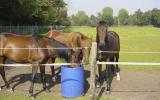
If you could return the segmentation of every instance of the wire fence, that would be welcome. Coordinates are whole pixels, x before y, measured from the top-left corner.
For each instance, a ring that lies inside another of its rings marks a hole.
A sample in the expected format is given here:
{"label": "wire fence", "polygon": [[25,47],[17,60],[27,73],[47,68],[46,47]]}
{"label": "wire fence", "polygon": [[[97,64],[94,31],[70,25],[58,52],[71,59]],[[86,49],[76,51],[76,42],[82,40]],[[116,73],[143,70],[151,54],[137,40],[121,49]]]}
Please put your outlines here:
{"label": "wire fence", "polygon": [[24,34],[22,35],[28,34],[32,34],[36,32],[41,33],[45,33],[52,29],[60,29],[65,28],[65,26],[61,26],[49,25],[37,26],[39,25],[32,25],[28,26],[26,25],[22,26],[16,25],[18,26],[11,26],[13,25],[8,26],[4,26],[0,25],[0,33],[6,32],[10,32],[18,34]]}

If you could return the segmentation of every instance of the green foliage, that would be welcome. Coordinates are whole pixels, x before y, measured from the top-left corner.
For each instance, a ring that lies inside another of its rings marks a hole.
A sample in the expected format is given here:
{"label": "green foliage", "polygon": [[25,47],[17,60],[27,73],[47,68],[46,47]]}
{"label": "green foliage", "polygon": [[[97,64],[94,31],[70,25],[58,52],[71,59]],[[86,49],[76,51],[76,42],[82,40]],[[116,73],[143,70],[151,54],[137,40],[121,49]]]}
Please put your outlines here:
{"label": "green foliage", "polygon": [[109,26],[113,25],[114,21],[113,16],[113,9],[110,7],[105,7],[102,11],[102,12],[98,14],[98,20],[102,20],[106,21]]}
{"label": "green foliage", "polygon": [[113,25],[118,26],[119,22],[118,19],[119,18],[115,16],[114,18],[113,16],[114,23],[113,21]]}
{"label": "green foliage", "polygon": [[79,12],[75,15],[76,16],[72,15],[72,25],[79,26],[86,26],[90,24],[89,18],[84,11],[77,11]]}
{"label": "green foliage", "polygon": [[144,19],[143,12],[139,9],[135,12],[136,18],[136,25],[140,26],[144,25],[145,21],[144,23]]}
{"label": "green foliage", "polygon": [[128,11],[125,9],[123,8],[119,10],[118,19],[120,25],[127,25],[128,24],[127,20],[129,15],[128,16]]}
{"label": "green foliage", "polygon": [[40,24],[51,24],[62,23],[69,19],[67,19],[67,11],[65,7],[66,5],[64,1],[62,0],[1,0],[0,3],[0,21],[1,25],[11,25],[9,24],[15,25],[20,24],[18,25],[23,25]]}
{"label": "green foliage", "polygon": [[95,27],[97,23],[97,19],[96,16],[92,15],[90,17],[90,25],[91,27]]}
{"label": "green foliage", "polygon": [[160,27],[160,10],[155,8],[156,9],[153,9],[151,13],[152,13],[151,16],[151,24],[157,27]]}
{"label": "green foliage", "polygon": [[[77,15],[72,15],[71,20],[70,18],[72,25],[81,26],[87,26],[85,25],[93,27],[96,26],[97,21],[103,20],[107,22],[109,26],[114,25],[114,26],[123,25],[135,25],[140,26],[149,25],[153,25],[157,27],[160,27],[160,10],[158,9],[154,9],[151,11],[142,12],[139,8],[134,14],[129,15],[127,10],[122,8],[122,9],[119,10],[119,12],[118,16],[114,16],[113,18],[113,12],[112,8],[108,7],[105,7],[102,11],[97,14],[97,16],[91,15],[90,18],[86,15],[84,11],[81,11],[76,14]],[[81,20],[80,17],[77,16],[81,16]]]}

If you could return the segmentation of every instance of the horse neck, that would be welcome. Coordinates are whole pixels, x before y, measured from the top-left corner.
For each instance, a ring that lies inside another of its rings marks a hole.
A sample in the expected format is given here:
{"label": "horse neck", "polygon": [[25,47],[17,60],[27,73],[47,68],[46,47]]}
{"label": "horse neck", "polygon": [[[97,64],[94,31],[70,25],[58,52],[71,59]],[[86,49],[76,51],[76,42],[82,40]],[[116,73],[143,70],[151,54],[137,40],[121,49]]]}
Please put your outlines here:
{"label": "horse neck", "polygon": [[[99,43],[100,38],[98,34],[98,33],[97,31],[96,38],[96,42]],[[106,32],[105,39],[106,43],[108,40],[108,36],[109,36],[108,32]]]}
{"label": "horse neck", "polygon": [[70,46],[70,45],[69,41],[70,37],[64,35],[60,35],[54,38],[54,39],[60,42],[61,43],[65,44],[66,46]]}
{"label": "horse neck", "polygon": [[56,52],[56,56],[61,57],[59,58],[64,58],[66,61],[68,58],[68,54],[69,50],[65,48],[67,47],[67,46],[53,39],[49,39],[48,38],[50,47],[54,48],[58,48],[59,49],[51,50],[49,48],[49,50],[51,54],[49,55],[53,55],[54,53],[54,56]]}

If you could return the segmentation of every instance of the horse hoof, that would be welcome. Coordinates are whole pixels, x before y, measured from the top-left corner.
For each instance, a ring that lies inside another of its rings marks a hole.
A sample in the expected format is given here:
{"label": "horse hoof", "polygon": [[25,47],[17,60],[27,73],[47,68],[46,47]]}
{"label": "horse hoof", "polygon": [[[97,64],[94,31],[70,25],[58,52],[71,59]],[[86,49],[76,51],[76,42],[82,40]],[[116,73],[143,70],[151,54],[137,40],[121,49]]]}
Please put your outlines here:
{"label": "horse hoof", "polygon": [[100,83],[98,82],[97,81],[96,87],[99,88],[101,87]]}
{"label": "horse hoof", "polygon": [[47,93],[51,92],[50,89],[45,89],[46,94]]}
{"label": "horse hoof", "polygon": [[97,84],[96,87],[99,88],[100,88],[100,85]]}
{"label": "horse hoof", "polygon": [[7,92],[13,93],[13,89],[11,88],[9,88],[8,87]]}
{"label": "horse hoof", "polygon": [[56,77],[52,77],[52,80],[55,84],[56,80]]}
{"label": "horse hoof", "polygon": [[31,90],[29,90],[29,96],[31,97],[35,97],[33,95],[33,91]]}
{"label": "horse hoof", "polygon": [[110,94],[110,89],[107,89],[106,92],[106,94]]}
{"label": "horse hoof", "polygon": [[30,95],[31,100],[35,100],[35,97],[32,95]]}
{"label": "horse hoof", "polygon": [[120,75],[121,74],[117,73],[117,80],[120,81]]}
{"label": "horse hoof", "polygon": [[120,81],[120,77],[117,77],[117,81]]}

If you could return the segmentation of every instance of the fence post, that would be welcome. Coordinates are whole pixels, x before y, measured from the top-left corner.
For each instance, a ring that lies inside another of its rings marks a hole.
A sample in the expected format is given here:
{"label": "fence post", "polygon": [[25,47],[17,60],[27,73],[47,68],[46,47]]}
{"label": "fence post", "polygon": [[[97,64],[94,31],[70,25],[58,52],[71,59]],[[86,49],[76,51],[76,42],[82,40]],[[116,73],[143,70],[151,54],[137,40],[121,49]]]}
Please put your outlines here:
{"label": "fence post", "polygon": [[89,99],[94,100],[96,100],[97,96],[96,95],[95,85],[96,75],[96,69],[97,65],[96,61],[97,51],[97,43],[96,42],[92,42],[91,55],[91,63],[90,72],[91,70],[90,79],[90,84],[91,98]]}

